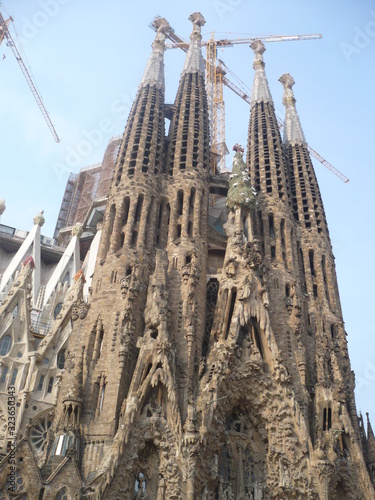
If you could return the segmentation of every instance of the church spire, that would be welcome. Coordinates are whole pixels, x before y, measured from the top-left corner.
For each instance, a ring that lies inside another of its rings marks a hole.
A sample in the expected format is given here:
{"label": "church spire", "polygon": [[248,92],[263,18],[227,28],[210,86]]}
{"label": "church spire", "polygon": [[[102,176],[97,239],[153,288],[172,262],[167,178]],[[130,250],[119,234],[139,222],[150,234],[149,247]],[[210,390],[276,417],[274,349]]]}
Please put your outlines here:
{"label": "church spire", "polygon": [[198,12],[196,12],[190,15],[189,19],[193,24],[193,28],[192,32],[190,36],[190,44],[185,61],[183,69],[182,74],[199,72],[199,74],[204,75],[205,70],[205,66],[202,54],[201,47],[201,43],[202,37],[201,32],[201,28],[206,22],[202,14]]}
{"label": "church spire", "polygon": [[366,413],[367,421],[367,459],[368,465],[370,464],[375,465],[375,436],[370,422],[369,413]]}
{"label": "church spire", "polygon": [[282,75],[279,79],[284,88],[283,103],[285,107],[284,136],[284,141],[285,145],[306,143],[305,137],[302,129],[295,105],[296,101],[292,88],[295,82],[292,76],[288,73]]}
{"label": "church spire", "polygon": [[148,61],[140,86],[151,85],[158,87],[164,91],[165,84],[164,79],[164,56],[166,35],[171,28],[168,22],[164,18],[156,17],[152,24],[157,31],[152,47],[152,53]]}
{"label": "church spire", "polygon": [[263,60],[263,54],[266,49],[262,41],[260,40],[254,40],[250,45],[250,46],[254,52],[255,58],[254,56],[253,66],[255,73],[252,89],[251,96],[251,107],[257,102],[273,102],[269,88],[265,72],[265,64]]}

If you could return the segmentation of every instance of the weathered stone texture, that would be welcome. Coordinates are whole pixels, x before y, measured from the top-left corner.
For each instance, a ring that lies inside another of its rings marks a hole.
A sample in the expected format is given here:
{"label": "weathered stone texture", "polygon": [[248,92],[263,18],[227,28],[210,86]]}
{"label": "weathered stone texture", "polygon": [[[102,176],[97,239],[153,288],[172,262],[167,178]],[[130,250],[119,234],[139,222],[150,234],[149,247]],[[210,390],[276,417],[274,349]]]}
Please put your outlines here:
{"label": "weathered stone texture", "polygon": [[[64,371],[53,400],[44,400],[41,412],[29,413],[24,397],[17,456],[22,459],[17,466],[29,498],[135,499],[264,499],[374,500],[375,438],[369,421],[366,435],[362,418],[358,424],[354,398],[354,377],[351,371],[331,245],[319,189],[295,107],[291,75],[282,75],[288,128],[282,141],[264,69],[264,46],[258,41],[253,43],[255,76],[252,95],[247,160],[245,164],[241,145],[236,145],[232,175],[210,176],[208,116],[200,33],[204,16],[194,12],[191,40],[174,105],[168,109],[171,119],[169,135],[165,136],[163,56],[169,24],[157,17],[153,51],[133,105],[117,157],[117,161],[109,193],[101,185],[101,196],[109,194],[88,302],[82,299],[83,273],[77,274],[75,284],[66,292],[63,308],[36,353],[36,369],[56,342],[57,335],[71,325]],[[32,268],[27,263],[0,308],[0,318],[4,321],[15,294],[27,294]],[[216,203],[225,235],[209,226],[209,191],[221,193]],[[6,450],[0,466],[0,481],[5,495],[7,460]],[[0,426],[0,446],[7,432]],[[223,193],[228,190],[225,209]]]}

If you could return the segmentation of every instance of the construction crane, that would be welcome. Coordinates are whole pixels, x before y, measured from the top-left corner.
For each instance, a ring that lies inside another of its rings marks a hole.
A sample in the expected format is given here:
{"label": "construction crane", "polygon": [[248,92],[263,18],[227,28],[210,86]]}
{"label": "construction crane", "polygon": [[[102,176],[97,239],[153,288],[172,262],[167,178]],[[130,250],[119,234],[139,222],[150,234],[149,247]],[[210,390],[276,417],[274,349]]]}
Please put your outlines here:
{"label": "construction crane", "polygon": [[13,39],[9,30],[9,25],[12,20],[13,23],[13,19],[11,17],[5,21],[3,16],[0,11],[0,46],[5,37],[6,41],[6,45],[10,47],[17,61],[26,80],[37,103],[48,126],[56,142],[60,142],[58,135],[45,107],[41,97],[37,89],[33,79],[24,62],[21,56]]}
{"label": "construction crane", "polygon": [[[227,72],[232,73],[222,60],[217,58],[217,47],[225,48],[238,44],[249,44],[256,40],[261,40],[265,42],[294,41],[319,39],[322,38],[322,34],[290,35],[280,35],[260,36],[249,38],[243,38],[215,40],[213,33],[208,41],[202,41],[202,46],[206,46],[206,84],[211,132],[210,130],[211,149],[214,154],[214,168],[219,162],[221,171],[226,171],[225,162],[225,156],[228,151],[225,142],[225,105],[223,97],[223,86],[226,86],[249,104],[250,104],[250,93],[240,88],[227,77]],[[310,154],[344,182],[347,183],[349,179],[314,150],[311,146],[307,145]],[[172,29],[167,35],[172,43],[167,45],[167,48],[179,48],[187,52],[189,43],[180,38]],[[283,121],[280,117],[277,117],[278,123],[281,130],[284,126]]]}

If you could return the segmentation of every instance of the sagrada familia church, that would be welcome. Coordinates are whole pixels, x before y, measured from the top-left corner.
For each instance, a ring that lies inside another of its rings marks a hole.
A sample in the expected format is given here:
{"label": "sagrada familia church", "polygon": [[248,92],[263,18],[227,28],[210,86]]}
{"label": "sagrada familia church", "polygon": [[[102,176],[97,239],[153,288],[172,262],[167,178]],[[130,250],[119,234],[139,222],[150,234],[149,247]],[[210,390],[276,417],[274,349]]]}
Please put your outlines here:
{"label": "sagrada familia church", "polygon": [[[64,196],[54,238],[42,237],[43,213],[38,214],[29,233],[0,224],[0,499],[45,500],[90,499],[210,500],[249,499],[374,500],[375,496],[375,437],[369,420],[357,415],[354,396],[355,379],[350,364],[330,239],[320,192],[295,105],[292,76],[285,74],[279,79],[284,88],[285,132],[281,138],[265,71],[263,42],[252,42],[254,75],[246,157],[242,145],[235,145],[232,172],[213,172],[210,168],[209,127],[204,62],[201,51],[201,28],[205,22],[200,12],[190,15],[193,27],[174,105],[164,103],[164,54],[169,25],[164,18],[155,19],[156,38],[123,135],[110,141],[102,163],[70,176]],[[169,131],[165,132],[165,117],[170,119]]]}

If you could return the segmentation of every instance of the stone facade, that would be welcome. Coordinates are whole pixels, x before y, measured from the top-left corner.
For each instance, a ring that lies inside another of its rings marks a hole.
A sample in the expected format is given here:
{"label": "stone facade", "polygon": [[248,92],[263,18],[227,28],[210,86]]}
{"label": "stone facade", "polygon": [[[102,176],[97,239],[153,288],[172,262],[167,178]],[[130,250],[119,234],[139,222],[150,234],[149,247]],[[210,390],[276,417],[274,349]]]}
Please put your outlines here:
{"label": "stone facade", "polygon": [[[37,269],[33,257],[25,259],[5,283],[0,310],[0,351],[6,364],[14,363],[16,353],[6,352],[5,332],[12,341],[24,327],[27,358],[23,363],[25,374],[16,391],[18,413],[14,472],[16,488],[12,493],[8,473],[13,451],[6,450],[6,442],[11,441],[2,407],[0,429],[2,498],[55,499],[271,499],[374,500],[375,437],[368,419],[366,433],[362,417],[357,417],[354,396],[354,376],[351,372],[331,245],[321,196],[296,109],[291,75],[282,75],[286,113],[284,139],[280,137],[263,61],[264,46],[260,41],[253,42],[255,76],[253,85],[246,163],[241,145],[235,145],[232,173],[212,176],[210,172],[209,129],[201,41],[202,14],[192,13],[193,30],[174,105],[167,108],[172,113],[169,134],[165,136],[164,63],[165,38],[171,28],[164,18],[154,20],[157,35],[121,142],[113,174],[109,165],[99,193],[107,207],[84,263],[68,289],[56,277],[40,300],[51,310],[58,302],[62,306],[41,342],[34,345],[33,329],[25,328],[33,305],[33,276]],[[41,411],[31,413],[33,392],[38,391],[43,364],[52,378],[53,398],[48,384]],[[91,217],[85,217],[72,233],[75,246]],[[215,199],[218,209],[210,208],[210,194],[219,192],[227,198]],[[209,221],[219,212],[225,234]],[[2,406],[7,391],[4,385],[1,395]],[[0,384],[14,385],[7,377]],[[34,224],[41,226],[42,214]],[[16,306],[18,319],[11,316]],[[59,354],[64,348],[64,363]]]}

